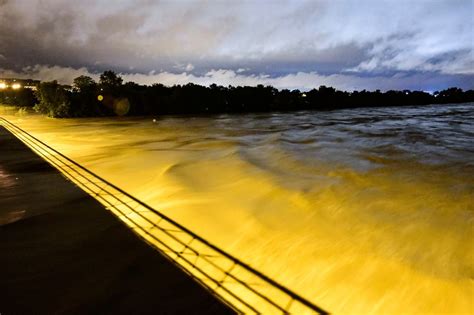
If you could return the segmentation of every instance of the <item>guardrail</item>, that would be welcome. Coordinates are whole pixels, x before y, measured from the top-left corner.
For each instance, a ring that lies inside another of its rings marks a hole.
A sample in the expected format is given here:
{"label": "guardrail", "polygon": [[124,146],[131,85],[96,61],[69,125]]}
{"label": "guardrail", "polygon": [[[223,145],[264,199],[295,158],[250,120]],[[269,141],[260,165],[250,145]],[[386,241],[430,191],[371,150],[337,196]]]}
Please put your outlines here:
{"label": "guardrail", "polygon": [[92,196],[111,211],[139,236],[156,249],[214,295],[239,313],[248,314],[329,314],[319,307],[207,241],[173,220],[72,160],[6,119],[0,117],[0,123],[9,131],[57,169],[68,179]]}

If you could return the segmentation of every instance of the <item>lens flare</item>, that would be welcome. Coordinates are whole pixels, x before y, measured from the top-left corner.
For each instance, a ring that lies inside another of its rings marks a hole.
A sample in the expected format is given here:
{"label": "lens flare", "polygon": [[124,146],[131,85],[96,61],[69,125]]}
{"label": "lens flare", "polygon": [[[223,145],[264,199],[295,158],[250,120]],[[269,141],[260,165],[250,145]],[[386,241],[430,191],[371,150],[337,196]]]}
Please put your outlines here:
{"label": "lens flare", "polygon": [[114,111],[118,116],[124,116],[129,112],[130,108],[130,104],[127,98],[123,98],[116,100],[113,105]]}

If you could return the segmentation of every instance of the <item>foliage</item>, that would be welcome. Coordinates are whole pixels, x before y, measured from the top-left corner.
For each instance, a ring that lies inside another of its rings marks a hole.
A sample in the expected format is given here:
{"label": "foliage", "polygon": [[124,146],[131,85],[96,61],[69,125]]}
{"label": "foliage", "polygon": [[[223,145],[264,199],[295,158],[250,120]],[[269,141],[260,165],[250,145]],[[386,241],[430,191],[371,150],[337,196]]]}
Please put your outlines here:
{"label": "foliage", "polygon": [[91,77],[82,75],[74,79],[73,84],[73,88],[75,92],[83,93],[86,92],[95,91],[97,88],[97,84]]}
{"label": "foliage", "polygon": [[51,117],[70,117],[70,105],[71,105],[68,93],[57,81],[52,81],[50,82],[43,82],[39,84],[36,92],[36,96],[39,102],[39,103],[34,106],[35,110],[39,112],[47,115]]}
{"label": "foliage", "polygon": [[97,98],[99,94],[99,86],[91,77],[85,76],[80,76],[75,78],[73,84],[73,92],[71,96],[71,110],[70,115],[76,117],[102,116],[101,108],[100,104]]}
{"label": "foliage", "polygon": [[[321,86],[303,93],[298,90],[279,90],[273,87],[260,85],[254,87],[246,86],[220,86],[213,84],[208,87],[197,85],[192,83],[168,87],[161,84],[147,86],[129,82],[123,84],[123,79],[113,71],[105,71],[100,77],[99,84],[90,77],[84,76],[76,77],[70,93],[56,82],[44,82],[39,85],[36,95],[39,103],[34,107],[39,111],[53,117],[87,117],[111,115],[207,114],[307,110],[328,110],[344,108],[396,106],[474,102],[474,90],[464,91],[458,88],[451,88],[431,94],[421,91],[368,91],[364,90],[351,92],[340,91],[332,87]],[[21,95],[10,91],[8,95],[0,93],[0,103],[29,106],[34,103],[27,94]]]}
{"label": "foliage", "polygon": [[108,70],[103,72],[100,76],[100,80],[99,82],[101,89],[105,93],[116,95],[119,91],[122,85],[123,81],[123,79],[113,71]]}
{"label": "foliage", "polygon": [[25,107],[33,107],[36,102],[36,98],[33,91],[29,89],[21,89],[19,90],[8,89],[0,91],[0,104],[11,105]]}

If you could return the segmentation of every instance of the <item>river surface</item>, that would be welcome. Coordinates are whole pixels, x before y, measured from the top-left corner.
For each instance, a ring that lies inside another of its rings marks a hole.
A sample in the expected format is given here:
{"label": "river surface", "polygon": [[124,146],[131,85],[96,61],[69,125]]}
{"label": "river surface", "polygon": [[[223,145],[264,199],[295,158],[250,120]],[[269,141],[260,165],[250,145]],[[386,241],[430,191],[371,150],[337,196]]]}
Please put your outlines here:
{"label": "river surface", "polygon": [[155,122],[150,118],[52,119],[36,115],[20,115],[4,110],[3,116],[116,185],[168,215],[193,231],[332,313],[441,313],[472,314],[474,310],[474,104],[355,109],[324,112],[307,112],[213,116],[209,117],[157,117]]}

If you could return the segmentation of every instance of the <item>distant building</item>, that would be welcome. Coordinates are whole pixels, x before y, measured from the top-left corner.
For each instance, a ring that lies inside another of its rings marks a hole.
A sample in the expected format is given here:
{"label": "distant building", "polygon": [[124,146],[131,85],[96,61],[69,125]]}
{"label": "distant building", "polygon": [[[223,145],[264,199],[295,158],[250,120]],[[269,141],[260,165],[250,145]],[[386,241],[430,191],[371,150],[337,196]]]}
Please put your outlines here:
{"label": "distant building", "polygon": [[27,79],[5,78],[0,78],[0,90],[9,89],[13,89],[15,90],[24,88],[33,90],[37,90],[37,86],[39,85],[40,81],[38,80]]}

